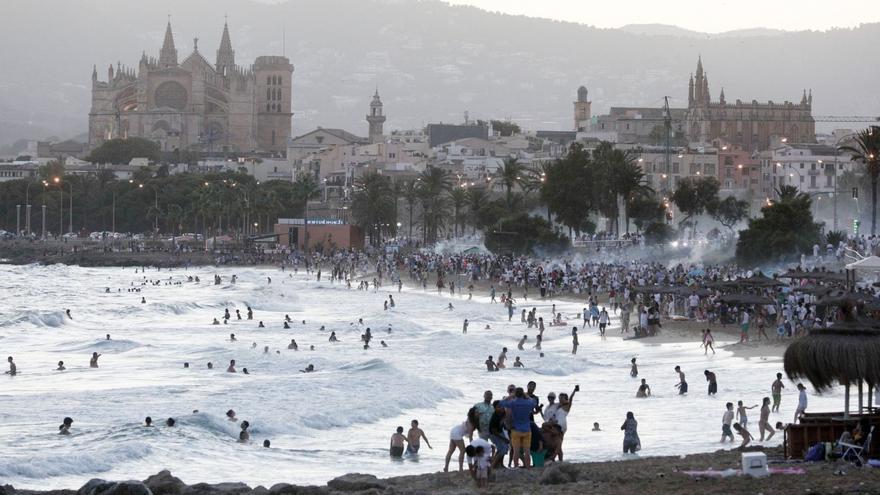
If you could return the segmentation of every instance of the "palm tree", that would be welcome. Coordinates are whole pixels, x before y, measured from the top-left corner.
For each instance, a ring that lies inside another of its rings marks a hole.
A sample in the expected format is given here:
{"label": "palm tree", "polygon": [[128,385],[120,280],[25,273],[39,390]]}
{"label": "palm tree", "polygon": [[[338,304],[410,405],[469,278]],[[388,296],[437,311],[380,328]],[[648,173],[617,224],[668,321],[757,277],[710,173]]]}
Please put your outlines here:
{"label": "palm tree", "polygon": [[875,235],[876,231],[877,209],[878,179],[880,176],[880,126],[870,126],[870,127],[855,134],[853,144],[840,147],[841,151],[849,152],[853,160],[864,164],[866,168],[866,173],[871,177],[871,187],[872,215],[871,234]]}
{"label": "palm tree", "polygon": [[521,186],[526,183],[525,178],[526,170],[524,166],[519,163],[517,158],[510,158],[505,160],[499,177],[506,192],[506,198],[509,208],[512,198],[512,190],[514,186],[519,185]]}
{"label": "palm tree", "polygon": [[176,203],[174,204],[169,204],[166,209],[166,216],[170,225],[171,229],[172,235],[176,235],[179,227],[185,217],[185,213],[182,207]]}
{"label": "palm tree", "polygon": [[395,199],[393,193],[393,187],[389,178],[376,172],[369,172],[359,179],[355,181],[352,199],[352,214],[357,224],[370,234],[371,244],[378,245],[382,230],[381,226],[386,224],[390,225],[394,223],[396,219]]}
{"label": "palm tree", "polygon": [[294,183],[294,195],[295,201],[303,204],[304,232],[304,243],[303,248],[307,251],[309,247],[308,220],[308,201],[317,198],[321,190],[319,185],[312,175],[308,174],[302,174]]}
{"label": "palm tree", "polygon": [[422,221],[425,244],[436,242],[438,230],[446,223],[449,203],[445,193],[451,189],[452,184],[448,172],[436,167],[429,167],[417,178],[419,195],[422,205]]}
{"label": "palm tree", "polygon": [[460,220],[460,212],[463,210],[467,203],[468,198],[466,188],[456,187],[451,190],[449,194],[453,209],[453,236],[458,237],[458,226],[462,223]]}
{"label": "palm tree", "polygon": [[468,217],[473,229],[472,233],[476,234],[476,229],[479,222],[479,212],[490,199],[486,189],[482,188],[469,188],[467,191],[467,199]]}

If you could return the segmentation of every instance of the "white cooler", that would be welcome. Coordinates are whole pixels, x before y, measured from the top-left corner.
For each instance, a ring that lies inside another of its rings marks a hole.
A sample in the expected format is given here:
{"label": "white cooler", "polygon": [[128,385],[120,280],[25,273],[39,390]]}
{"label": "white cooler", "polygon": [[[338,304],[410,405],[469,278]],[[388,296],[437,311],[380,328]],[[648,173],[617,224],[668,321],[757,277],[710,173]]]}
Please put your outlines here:
{"label": "white cooler", "polygon": [[768,476],[770,474],[768,467],[766,454],[759,452],[742,453],[742,471],[744,475],[750,475],[756,477]]}

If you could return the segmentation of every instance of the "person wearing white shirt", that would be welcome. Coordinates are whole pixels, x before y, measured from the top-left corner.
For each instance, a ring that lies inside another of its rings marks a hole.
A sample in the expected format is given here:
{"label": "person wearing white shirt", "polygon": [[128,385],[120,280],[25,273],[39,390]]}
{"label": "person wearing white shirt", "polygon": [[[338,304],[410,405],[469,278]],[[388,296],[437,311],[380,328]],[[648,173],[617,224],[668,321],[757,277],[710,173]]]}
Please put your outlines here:
{"label": "person wearing white shirt", "polygon": [[804,414],[807,407],[807,399],[806,388],[801,382],[797,386],[799,393],[798,405],[794,414],[794,422],[796,423],[800,417],[800,416]]}

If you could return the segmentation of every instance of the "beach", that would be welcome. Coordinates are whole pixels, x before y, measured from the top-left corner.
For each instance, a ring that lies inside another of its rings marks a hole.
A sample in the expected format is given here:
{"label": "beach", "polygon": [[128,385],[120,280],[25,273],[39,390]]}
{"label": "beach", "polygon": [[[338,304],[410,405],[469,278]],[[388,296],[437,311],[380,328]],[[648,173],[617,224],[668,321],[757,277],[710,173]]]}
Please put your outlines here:
{"label": "beach", "polygon": [[[651,458],[718,451],[724,402],[742,400],[748,405],[760,403],[781,367],[782,344],[738,344],[738,329],[715,327],[717,355],[705,355],[700,345],[700,323],[665,321],[659,337],[624,341],[614,315],[605,339],[593,327],[581,328],[579,353],[571,355],[570,325],[579,326],[582,303],[574,298],[520,301],[512,322],[501,304],[492,304],[483,288],[472,297],[410,286],[359,291],[311,274],[252,267],[196,267],[135,273],[135,268],[86,268],[73,266],[1,265],[0,276],[6,297],[0,304],[0,347],[15,359],[21,373],[3,383],[0,440],[7,447],[0,455],[0,481],[25,489],[72,488],[96,477],[115,480],[142,479],[167,468],[186,483],[244,482],[250,486],[279,484],[318,485],[353,471],[386,477],[420,475],[441,471],[451,428],[462,422],[468,409],[489,389],[499,396],[508,385],[536,381],[538,397],[582,387],[574,400],[565,447],[566,459],[578,463],[611,461],[615,469]],[[434,448],[396,462],[388,458],[388,439],[397,425],[407,426],[418,418]],[[519,322],[519,310],[534,307],[547,316],[553,304],[568,320],[566,327],[547,327],[542,358],[533,347],[536,331]],[[636,414],[643,448],[634,461],[621,453],[622,432],[618,430],[628,410]],[[483,361],[507,346],[509,361],[519,355],[526,367],[487,374]],[[843,391],[810,395],[810,411],[839,410]],[[654,393],[651,399],[635,399],[638,380],[629,377],[629,361],[634,356]],[[786,380],[781,411],[771,421],[791,422],[797,398],[793,383]],[[237,444],[238,425],[223,417],[229,408],[251,423],[251,444]],[[718,374],[719,395],[707,396],[702,371],[710,368]],[[691,389],[687,396],[677,395],[675,364],[686,370]],[[375,340],[370,350],[363,350],[358,337],[370,326]],[[69,438],[56,434],[64,416],[75,419]],[[222,372],[231,358],[251,374]],[[226,308],[234,314],[228,325],[211,325]],[[102,353],[99,369],[87,368],[90,353]],[[236,308],[243,314],[250,305],[255,320],[235,319]],[[160,425],[168,416],[178,420],[174,429]],[[524,351],[515,349],[521,335],[529,336]],[[65,360],[67,372],[52,371],[58,360]],[[752,410],[750,425],[755,435],[758,410]],[[765,445],[775,449],[782,443],[780,434]],[[142,427],[148,414],[161,426]],[[395,308],[382,309],[390,294],[396,301]],[[467,336],[460,331],[465,317],[471,321]],[[328,343],[329,331],[337,332],[340,343]],[[286,314],[292,318],[291,330],[281,327]],[[298,341],[298,352],[287,348],[291,339]],[[316,373],[299,373],[311,363]],[[219,286],[212,283],[215,273],[223,279]],[[271,449],[259,446],[270,438]],[[590,431],[597,421],[602,431]]]}

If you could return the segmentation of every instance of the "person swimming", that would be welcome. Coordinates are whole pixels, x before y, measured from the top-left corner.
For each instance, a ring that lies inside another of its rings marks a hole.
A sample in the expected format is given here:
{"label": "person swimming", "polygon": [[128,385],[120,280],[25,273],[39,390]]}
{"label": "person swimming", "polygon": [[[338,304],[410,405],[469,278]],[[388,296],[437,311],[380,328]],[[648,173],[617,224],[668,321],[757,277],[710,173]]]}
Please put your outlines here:
{"label": "person swimming", "polygon": [[240,315],[240,310],[236,309],[236,314],[237,320],[241,320],[242,318],[241,313]]}
{"label": "person swimming", "polygon": [[236,341],[236,338],[234,333],[231,333],[230,336],[230,341]]}
{"label": "person swimming", "polygon": [[220,323],[218,319],[216,318],[214,318],[212,324],[213,325],[219,325]]}
{"label": "person swimming", "polygon": [[149,416],[148,415],[145,419],[145,427],[152,427],[152,418]]}
{"label": "person swimming", "polygon": [[226,370],[227,372],[232,373],[236,373],[235,365],[236,363],[234,359],[229,361],[231,362],[230,363]]}
{"label": "person swimming", "polygon": [[93,368],[98,368],[98,358],[103,354],[98,354],[97,352],[93,352],[92,356],[90,360],[90,367]]}
{"label": "person swimming", "polygon": [[207,368],[209,369],[213,369],[213,365],[212,362],[208,362],[207,364]]}
{"label": "person swimming", "polygon": [[184,362],[184,368],[187,369],[190,367],[188,362]]}
{"label": "person swimming", "polygon": [[[295,340],[293,339],[291,339],[290,343],[287,348],[290,349],[294,350],[298,350],[298,346]],[[332,336],[331,335],[331,339],[336,337],[334,336],[336,335]]]}
{"label": "person swimming", "polygon": [[292,320],[289,315],[290,314],[285,314],[285,321],[288,322],[292,322]]}
{"label": "person swimming", "polygon": [[[66,315],[69,319],[72,319],[71,313],[70,309],[66,309],[65,311]],[[108,293],[109,291],[109,287],[107,291]]]}
{"label": "person swimming", "polygon": [[106,339],[107,341],[111,340],[110,334],[108,334],[110,333],[106,334]]}
{"label": "person swimming", "polygon": [[66,370],[66,368],[63,361],[59,361],[58,364],[58,368],[57,366],[56,371],[62,371]]}
{"label": "person swimming", "polygon": [[70,429],[73,423],[73,419],[69,417],[65,417],[62,423],[59,427],[59,435],[70,435]]}
{"label": "person swimming", "polygon": [[249,372],[247,368],[243,368],[242,370],[242,374],[247,375],[249,375]]}
{"label": "person swimming", "polygon": [[630,376],[634,378],[638,376],[638,368],[636,363],[636,359],[635,357],[631,359],[631,367]]}
{"label": "person swimming", "polygon": [[331,334],[329,338],[329,342],[338,342],[335,331],[331,331]]}
{"label": "person swimming", "polygon": [[238,422],[235,411],[233,409],[229,409],[226,413],[226,418],[227,416],[228,421],[234,422]]}
{"label": "person swimming", "polygon": [[310,373],[316,371],[313,364],[309,364],[305,369],[300,370],[301,373]]}
{"label": "person swimming", "polygon": [[380,343],[382,347],[388,347],[388,346],[383,339],[382,341],[381,339]]}
{"label": "person swimming", "polygon": [[170,418],[170,416],[166,421],[165,423],[167,427],[174,427],[176,423],[176,421],[174,418]]}
{"label": "person swimming", "polygon": [[262,321],[259,321],[258,328],[265,328],[265,327]]}
{"label": "person swimming", "polygon": [[264,346],[263,354],[264,352],[264,354],[268,354],[269,352],[269,346]]}
{"label": "person swimming", "polygon": [[286,320],[283,324],[283,328],[286,329],[290,329],[289,323]]}
{"label": "person swimming", "polygon": [[250,436],[248,430],[249,426],[250,426],[248,421],[242,421],[240,425],[241,431],[239,434],[239,438],[238,443],[248,443]]}
{"label": "person swimming", "polygon": [[265,439],[263,443],[263,447],[266,448],[270,448],[271,443],[270,440],[266,439]]}
{"label": "person swimming", "polygon": [[142,297],[141,303],[143,304],[147,304],[146,303],[145,297]]}

